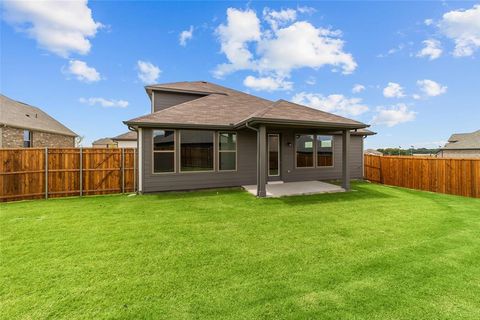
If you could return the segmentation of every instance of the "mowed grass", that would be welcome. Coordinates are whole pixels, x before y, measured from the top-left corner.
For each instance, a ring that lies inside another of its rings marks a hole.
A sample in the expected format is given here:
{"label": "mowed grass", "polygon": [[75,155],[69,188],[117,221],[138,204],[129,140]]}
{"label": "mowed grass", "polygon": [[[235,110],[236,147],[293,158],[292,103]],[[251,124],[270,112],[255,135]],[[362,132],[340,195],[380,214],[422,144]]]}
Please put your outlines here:
{"label": "mowed grass", "polygon": [[353,192],[272,199],[257,199],[240,190],[228,190],[136,196],[117,195],[2,204],[0,208],[1,263],[0,318],[7,319],[190,319],[274,319],[480,319],[480,200],[446,195],[428,193],[364,183],[354,183]]}

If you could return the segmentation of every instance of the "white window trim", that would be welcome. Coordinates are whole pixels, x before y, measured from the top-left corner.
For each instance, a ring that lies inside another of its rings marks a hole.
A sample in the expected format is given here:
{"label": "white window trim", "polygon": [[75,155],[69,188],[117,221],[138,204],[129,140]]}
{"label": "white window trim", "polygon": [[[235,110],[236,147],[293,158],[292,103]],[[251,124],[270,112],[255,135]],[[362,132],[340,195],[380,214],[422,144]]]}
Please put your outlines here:
{"label": "white window trim", "polygon": [[[216,169],[216,161],[215,157],[216,151],[216,141],[215,136],[216,138],[215,130],[206,130],[186,129],[182,129],[184,130],[179,130],[178,138],[179,142],[179,163],[179,167],[178,172],[182,174],[190,174],[207,173],[216,172],[215,167]],[[182,131],[205,131],[210,132],[212,133],[213,143],[213,165],[211,170],[191,171],[182,171],[181,166],[181,135]]]}
{"label": "white window trim", "polygon": [[[238,133],[234,131],[218,131],[217,134],[217,152],[218,156],[217,167],[218,172],[236,172],[238,169]],[[223,133],[231,133],[236,135],[235,150],[221,150],[220,147],[220,135]],[[235,154],[235,169],[231,170],[224,170],[220,169],[220,153],[232,153],[234,152]]]}
{"label": "white window trim", "polygon": [[[176,130],[174,129],[155,128],[151,130],[151,142],[152,152],[152,174],[157,175],[174,174],[177,172],[176,149]],[[172,150],[154,150],[154,130],[173,131],[174,141],[173,140],[174,148],[172,152]],[[155,172],[155,170],[154,157],[155,153],[172,153],[173,151],[174,156],[174,171],[170,172]]]}

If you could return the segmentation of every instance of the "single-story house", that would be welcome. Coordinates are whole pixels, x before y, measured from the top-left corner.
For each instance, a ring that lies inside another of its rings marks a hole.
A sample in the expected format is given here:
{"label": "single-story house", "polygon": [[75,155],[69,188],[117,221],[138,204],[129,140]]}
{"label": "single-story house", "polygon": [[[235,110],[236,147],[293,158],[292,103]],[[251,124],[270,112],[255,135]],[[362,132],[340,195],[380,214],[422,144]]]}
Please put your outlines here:
{"label": "single-story house", "polygon": [[12,99],[0,94],[0,148],[16,148],[45,147],[75,147],[75,139],[78,135],[45,112],[38,108]]}
{"label": "single-story house", "polygon": [[249,185],[257,185],[257,196],[266,197],[266,184],[275,181],[292,182],[296,181],[342,179],[343,187],[348,190],[350,186],[350,178],[363,178],[363,139],[372,132],[362,130],[369,125],[354,120],[283,100],[273,101],[204,81],[194,81],[152,85],[144,87],[151,101],[151,113],[124,122],[130,129],[138,132],[139,175],[138,180],[139,192],[152,192]]}
{"label": "single-story house", "polygon": [[448,140],[444,147],[440,148],[437,153],[437,157],[454,158],[480,158],[480,130],[477,131],[469,133],[460,133],[452,134]]}
{"label": "single-story house", "polygon": [[116,143],[118,148],[136,148],[137,146],[137,132],[135,131],[129,131],[127,132],[119,135],[112,138],[111,139]]}
{"label": "single-story house", "polygon": [[95,148],[117,148],[117,143],[110,138],[101,138],[92,142],[92,147]]}

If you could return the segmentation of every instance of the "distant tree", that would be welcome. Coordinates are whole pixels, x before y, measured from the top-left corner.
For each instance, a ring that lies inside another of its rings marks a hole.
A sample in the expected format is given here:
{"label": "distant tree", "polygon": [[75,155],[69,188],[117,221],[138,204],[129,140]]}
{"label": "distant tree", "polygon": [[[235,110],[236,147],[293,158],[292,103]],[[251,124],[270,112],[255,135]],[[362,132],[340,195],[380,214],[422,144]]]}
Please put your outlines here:
{"label": "distant tree", "polygon": [[438,152],[438,149],[418,148],[409,149],[393,148],[379,148],[381,149],[377,149],[377,151],[381,152],[385,155],[402,155],[404,156],[414,154],[434,154]]}

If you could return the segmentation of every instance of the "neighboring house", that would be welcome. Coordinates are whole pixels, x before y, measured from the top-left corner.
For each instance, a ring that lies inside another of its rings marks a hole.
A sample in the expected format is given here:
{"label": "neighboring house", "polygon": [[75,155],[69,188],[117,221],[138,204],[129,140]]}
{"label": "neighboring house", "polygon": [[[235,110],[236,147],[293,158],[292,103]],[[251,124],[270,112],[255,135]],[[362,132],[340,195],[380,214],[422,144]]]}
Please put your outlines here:
{"label": "neighboring house", "polygon": [[383,154],[383,153],[374,149],[366,149],[364,152],[364,154],[373,155],[382,156]]}
{"label": "neighboring house", "polygon": [[206,81],[172,83],[147,86],[146,91],[151,101],[151,114],[123,122],[130,128],[138,131],[139,151],[139,192],[150,192],[236,186],[257,184],[257,196],[266,197],[266,184],[271,181],[296,181],[342,179],[343,188],[349,189],[350,178],[363,178],[363,137],[374,133],[360,130],[369,126],[357,121],[282,100],[275,102],[207,82]]}
{"label": "neighboring house", "polygon": [[437,152],[437,157],[456,158],[463,158],[480,157],[480,130],[470,133],[464,133],[452,134],[448,140],[448,143]]}
{"label": "neighboring house", "polygon": [[135,131],[131,131],[124,133],[112,138],[112,139],[117,145],[117,147],[122,148],[137,148],[137,132]]}
{"label": "neighboring house", "polygon": [[72,131],[40,109],[18,101],[9,98],[0,94],[0,148],[58,147],[74,147],[77,135]]}
{"label": "neighboring house", "polygon": [[117,148],[117,143],[110,138],[102,138],[92,142],[92,147],[95,148]]}

